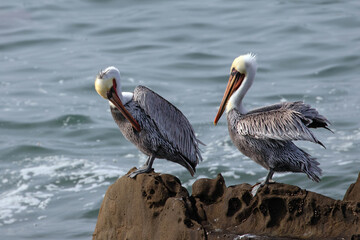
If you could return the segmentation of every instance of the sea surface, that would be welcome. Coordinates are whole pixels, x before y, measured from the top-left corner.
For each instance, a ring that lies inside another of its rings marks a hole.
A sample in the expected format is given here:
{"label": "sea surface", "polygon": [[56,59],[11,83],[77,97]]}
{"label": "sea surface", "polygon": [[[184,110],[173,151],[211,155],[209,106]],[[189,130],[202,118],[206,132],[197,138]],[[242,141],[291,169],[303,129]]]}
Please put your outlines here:
{"label": "sea surface", "polygon": [[191,184],[198,178],[214,178],[219,172],[224,176],[227,186],[246,182],[252,184],[265,179],[267,171],[240,153],[233,145],[228,134],[225,115],[215,127],[213,122],[228,80],[231,62],[239,55],[250,52],[257,54],[258,71],[253,85],[243,101],[248,109],[286,101],[302,100],[316,108],[331,121],[334,134],[321,128],[313,131],[327,149],[313,143],[297,142],[299,146],[317,158],[323,171],[322,182],[314,183],[303,174],[286,173],[273,175],[276,181],[295,185],[341,200],[349,185],[356,180],[360,165],[360,0],[343,1],[331,0],[298,1],[268,0],[241,1],[237,0],[184,1],[138,0],[119,1],[80,0],[0,1],[0,239],[91,239],[100,206],[108,186],[135,166],[140,167],[147,158],[122,136],[111,116],[108,103],[94,91],[94,80],[99,71],[113,65],[121,70],[123,90],[131,91],[138,85],[145,85],[169,100],[187,116],[198,136],[207,145],[201,147],[204,161],[199,164],[194,179],[182,166],[163,160],[155,160],[154,168],[158,172],[174,174],[191,192]]}

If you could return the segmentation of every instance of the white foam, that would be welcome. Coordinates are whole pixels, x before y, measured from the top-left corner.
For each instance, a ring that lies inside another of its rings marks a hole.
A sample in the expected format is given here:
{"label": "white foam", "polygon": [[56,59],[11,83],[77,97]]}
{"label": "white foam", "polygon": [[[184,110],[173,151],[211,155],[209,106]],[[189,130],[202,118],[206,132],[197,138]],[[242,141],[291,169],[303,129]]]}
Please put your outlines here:
{"label": "white foam", "polygon": [[336,134],[337,135],[336,137],[332,136],[328,137],[327,140],[335,143],[331,146],[332,151],[333,150],[339,152],[348,152],[354,149],[356,149],[356,144],[360,139],[360,130],[358,129],[353,131],[353,134],[349,134],[348,132],[341,131],[337,131]]}
{"label": "white foam", "polygon": [[[62,156],[48,156],[46,157],[37,157],[32,159],[28,158],[24,160],[22,169],[18,170],[5,170],[6,175],[2,181],[3,186],[9,184],[12,188],[0,194],[0,225],[9,224],[23,220],[17,215],[26,212],[36,212],[36,209],[42,210],[46,210],[53,199],[57,199],[65,192],[96,191],[97,188],[112,184],[105,179],[118,177],[126,173],[114,166],[103,164],[85,159],[73,159]],[[84,201],[84,206],[89,207],[95,203]],[[46,218],[43,214],[37,217],[40,220]],[[65,180],[67,181],[65,185],[61,183]]]}
{"label": "white foam", "polygon": [[236,171],[231,170],[233,171],[227,171],[222,173],[222,176],[225,177],[231,177],[235,179],[239,179],[241,177],[234,172]]}

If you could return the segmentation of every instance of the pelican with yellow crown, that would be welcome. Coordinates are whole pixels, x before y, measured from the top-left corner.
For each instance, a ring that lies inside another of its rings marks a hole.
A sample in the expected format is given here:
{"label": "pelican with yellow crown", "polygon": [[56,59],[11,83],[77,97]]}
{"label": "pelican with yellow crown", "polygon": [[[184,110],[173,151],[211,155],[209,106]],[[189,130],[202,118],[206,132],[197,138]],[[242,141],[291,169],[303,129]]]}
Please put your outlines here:
{"label": "pelican with yellow crown", "polygon": [[176,107],[160,96],[151,90],[143,86],[137,86],[133,92],[122,92],[122,88],[120,80],[120,73],[118,69],[114,67],[109,67],[99,73],[95,81],[95,88],[98,94],[109,101],[111,113],[120,130],[126,139],[133,143],[141,152],[148,156],[148,159],[143,167],[128,176],[132,178],[139,174],[150,172],[155,158],[165,159],[179,164],[186,168],[193,177],[196,170],[196,166],[202,158],[200,153],[199,146],[200,141],[198,140],[192,127],[187,118]]}
{"label": "pelican with yellow crown", "polygon": [[257,68],[256,57],[252,54],[238,56],[231,65],[229,80],[217,114],[213,123],[216,125],[225,110],[227,115],[228,129],[231,139],[234,144],[243,154],[262,166],[269,171],[264,182],[260,185],[266,184],[272,181],[272,177],[275,172],[300,172],[304,173],[313,181],[319,182],[322,170],[319,167],[319,162],[294,144],[293,140],[304,140],[313,142],[324,146],[313,134],[310,129],[322,127],[328,129],[329,121],[316,110],[309,105],[300,101],[280,103],[248,111],[243,105],[243,98],[253,83]]}

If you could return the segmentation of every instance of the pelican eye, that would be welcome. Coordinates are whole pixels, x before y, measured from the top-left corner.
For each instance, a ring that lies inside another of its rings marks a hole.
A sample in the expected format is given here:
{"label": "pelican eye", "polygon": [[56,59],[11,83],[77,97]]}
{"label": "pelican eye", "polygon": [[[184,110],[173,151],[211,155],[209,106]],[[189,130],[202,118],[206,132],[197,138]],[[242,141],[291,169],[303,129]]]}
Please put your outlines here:
{"label": "pelican eye", "polygon": [[110,100],[112,97],[113,88],[112,86],[108,92],[107,90],[107,98]]}
{"label": "pelican eye", "polygon": [[239,72],[234,68],[233,67],[231,74],[231,76],[233,76],[237,74]]}

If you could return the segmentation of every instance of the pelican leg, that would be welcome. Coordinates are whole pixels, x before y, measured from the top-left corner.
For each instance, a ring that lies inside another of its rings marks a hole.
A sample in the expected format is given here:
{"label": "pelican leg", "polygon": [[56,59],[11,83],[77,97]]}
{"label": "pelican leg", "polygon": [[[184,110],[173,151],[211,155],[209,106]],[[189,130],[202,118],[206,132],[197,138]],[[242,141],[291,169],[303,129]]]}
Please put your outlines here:
{"label": "pelican leg", "polygon": [[272,177],[274,173],[274,172],[271,168],[264,182],[261,183],[262,186],[266,185],[264,184],[274,183],[273,179],[272,181]]}
{"label": "pelican leg", "polygon": [[273,179],[272,181],[272,177],[274,173],[274,172],[271,168],[267,176],[266,177],[265,181],[264,181],[260,183],[258,183],[253,186],[252,185],[252,190],[251,192],[254,197],[259,189],[260,188],[266,185],[267,184],[274,183]]}
{"label": "pelican leg", "polygon": [[151,156],[149,156],[147,160],[141,168],[144,169],[148,166],[151,158]]}
{"label": "pelican leg", "polygon": [[133,178],[134,178],[139,174],[147,173],[153,170],[152,166],[155,159],[155,157],[151,155],[143,167],[143,168],[140,169],[135,171],[128,175],[128,177]]}

